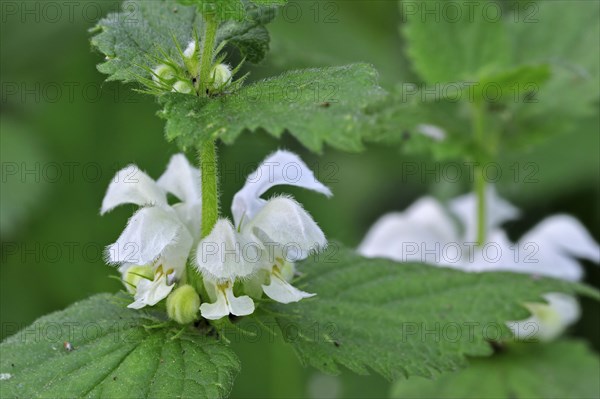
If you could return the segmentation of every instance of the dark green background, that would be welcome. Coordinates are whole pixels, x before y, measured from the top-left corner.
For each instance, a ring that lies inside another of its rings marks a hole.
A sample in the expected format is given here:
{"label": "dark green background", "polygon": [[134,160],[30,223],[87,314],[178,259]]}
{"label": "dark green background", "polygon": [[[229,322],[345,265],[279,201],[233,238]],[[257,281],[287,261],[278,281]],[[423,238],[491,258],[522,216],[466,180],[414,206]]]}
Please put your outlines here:
{"label": "dark green background", "polygon": [[[72,2],[68,8],[61,2],[2,2],[1,47],[1,156],[2,165],[1,220],[0,315],[1,339],[40,316],[98,292],[119,290],[121,284],[106,276],[117,274],[103,263],[101,249],[117,237],[134,208],[125,206],[104,217],[99,216],[100,203],[114,171],[132,162],[158,178],[176,147],[163,139],[163,121],[154,116],[158,108],[151,98],[139,95],[119,84],[103,82],[103,77],[95,68],[101,57],[90,49],[88,30],[97,18],[118,7],[117,2]],[[446,197],[468,190],[468,182],[446,183],[433,178],[403,177],[408,162],[416,162],[421,169],[437,167],[430,159],[403,156],[397,149],[372,146],[363,154],[343,154],[327,148],[321,158],[308,153],[288,135],[280,142],[261,132],[244,134],[234,147],[220,147],[220,158],[224,166],[221,195],[224,214],[228,215],[231,197],[243,184],[245,173],[276,148],[284,147],[298,152],[332,189],[336,196],[328,200],[316,194],[290,189],[314,216],[329,237],[353,246],[359,243],[369,226],[381,215],[389,211],[401,210],[426,192]],[[262,64],[251,68],[251,79],[269,76],[291,68],[342,64],[360,61],[373,63],[380,72],[383,87],[417,80],[403,54],[403,44],[398,32],[399,13],[396,1],[301,1],[285,8],[271,27],[273,50]],[[546,216],[562,211],[575,215],[587,226],[597,241],[600,237],[599,188],[599,115],[581,123],[581,128],[552,138],[539,146],[518,154],[506,154],[505,174],[513,162],[538,164],[537,183],[512,182],[508,177],[500,190],[525,212],[523,218],[506,226],[514,239]],[[355,377],[348,373],[340,380],[300,366],[289,347],[266,340],[262,344],[237,343],[244,369],[235,386],[234,396],[275,397],[327,396],[328,390],[337,390],[339,396],[386,396],[390,385],[376,377]],[[598,350],[600,331],[598,315],[595,305],[585,302],[584,320],[573,333],[591,339]],[[598,285],[598,268],[587,264],[588,280]]]}

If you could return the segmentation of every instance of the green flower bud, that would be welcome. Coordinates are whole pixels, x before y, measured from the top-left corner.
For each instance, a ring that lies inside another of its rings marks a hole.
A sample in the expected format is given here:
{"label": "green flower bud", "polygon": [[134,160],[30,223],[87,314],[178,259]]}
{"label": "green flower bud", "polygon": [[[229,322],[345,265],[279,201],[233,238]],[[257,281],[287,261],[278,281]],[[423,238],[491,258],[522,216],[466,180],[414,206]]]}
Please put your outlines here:
{"label": "green flower bud", "polygon": [[139,281],[143,278],[153,280],[154,276],[154,272],[152,266],[131,266],[124,272],[122,277],[124,282],[127,289],[131,294],[135,294],[137,285]]}
{"label": "green flower bud", "polygon": [[194,75],[198,74],[200,66],[198,46],[197,45],[196,40],[191,40],[186,48],[183,53],[183,59],[186,69],[187,67],[188,72]]}
{"label": "green flower bud", "polygon": [[227,86],[231,83],[232,74],[231,70],[229,66],[225,64],[216,64],[212,69],[210,75],[211,81],[212,79],[212,84],[211,89],[216,90],[221,89]]}
{"label": "green flower bud", "polygon": [[200,305],[200,297],[192,286],[187,284],[181,286],[173,291],[167,298],[167,302],[166,303],[168,316],[180,324],[187,324],[196,320]]}
{"label": "green flower bud", "polygon": [[191,83],[190,82],[182,81],[181,80],[176,82],[173,86],[173,92],[177,92],[185,94],[189,94],[193,91],[193,87]]}
{"label": "green flower bud", "polygon": [[155,82],[166,81],[170,81],[174,79],[175,77],[175,70],[171,67],[167,65],[163,64],[157,66],[157,67],[153,69],[153,74],[152,78]]}

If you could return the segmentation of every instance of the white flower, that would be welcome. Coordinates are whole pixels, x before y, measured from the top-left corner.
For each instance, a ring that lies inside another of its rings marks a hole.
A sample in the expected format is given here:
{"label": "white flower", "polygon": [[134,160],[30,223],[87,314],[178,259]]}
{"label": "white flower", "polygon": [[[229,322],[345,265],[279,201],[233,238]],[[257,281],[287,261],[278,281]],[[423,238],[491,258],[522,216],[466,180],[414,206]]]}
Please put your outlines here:
{"label": "white flower", "polygon": [[247,296],[236,297],[232,291],[236,280],[247,277],[255,272],[255,267],[251,260],[258,260],[257,254],[262,250],[257,244],[235,230],[231,222],[225,219],[220,219],[215,225],[211,233],[199,243],[196,259],[196,263],[203,276],[206,289],[214,303],[204,303],[199,307],[203,317],[209,319],[218,319],[229,314],[240,316],[251,314],[254,310],[254,304],[251,298]]}
{"label": "white flower", "polygon": [[[192,167],[182,154],[172,156],[166,171],[156,182],[134,165],[130,165],[118,172],[109,186],[102,204],[101,213],[106,213],[120,205],[131,203],[141,207],[129,220],[126,227],[116,242],[109,246],[107,251],[109,263],[123,265],[121,271],[125,274],[131,265],[152,265],[154,272],[154,280],[142,278],[138,280],[135,292],[135,301],[128,307],[137,308],[154,305],[167,296],[173,287],[173,283],[184,276],[186,263],[193,245],[199,238],[199,230],[201,209],[200,174],[198,170]],[[181,202],[174,205],[168,205],[167,192],[175,195]]]}
{"label": "white flower", "polygon": [[[516,243],[511,242],[504,231],[498,227],[504,222],[516,218],[519,213],[516,208],[496,195],[495,190],[491,186],[486,193],[486,216],[488,239],[482,248],[476,248],[476,199],[474,194],[468,194],[450,201],[448,211],[436,200],[430,197],[421,198],[404,212],[385,215],[372,227],[359,247],[359,252],[368,257],[384,257],[403,262],[423,262],[441,266],[448,266],[471,272],[504,271],[533,274],[574,281],[581,280],[583,271],[577,257],[600,263],[600,248],[576,219],[566,215],[557,215],[546,218],[527,233]],[[544,296],[548,303],[526,304],[532,315],[528,320],[507,322],[517,338],[522,338],[535,329],[535,337],[543,340],[554,338],[579,318],[579,309],[575,299],[561,294],[549,293]]]}
{"label": "white flower", "polygon": [[531,312],[531,316],[527,319],[516,321],[508,321],[507,325],[518,340],[525,341],[533,339],[538,339],[545,342],[553,340],[562,334],[568,326],[576,322],[580,316],[580,310],[579,305],[576,299],[569,295],[558,293],[549,293],[544,296],[548,303],[527,303],[523,305]]}
{"label": "white flower", "polygon": [[234,197],[232,207],[235,227],[227,220],[219,220],[210,234],[199,243],[196,258],[196,265],[203,276],[213,303],[201,305],[202,316],[211,319],[221,318],[229,314],[240,315],[251,314],[254,310],[253,300],[247,295],[236,297],[233,290],[237,280],[250,286],[258,284],[267,296],[282,303],[295,302],[314,295],[302,291],[289,284],[291,266],[289,262],[304,259],[312,251],[325,247],[327,242],[322,231],[307,212],[293,199],[286,197],[276,197],[268,201],[259,197],[272,187],[283,184],[304,187],[331,197],[331,191],[317,180],[305,163],[295,154],[285,151],[278,151],[265,159],[255,172],[248,177],[244,186]]}

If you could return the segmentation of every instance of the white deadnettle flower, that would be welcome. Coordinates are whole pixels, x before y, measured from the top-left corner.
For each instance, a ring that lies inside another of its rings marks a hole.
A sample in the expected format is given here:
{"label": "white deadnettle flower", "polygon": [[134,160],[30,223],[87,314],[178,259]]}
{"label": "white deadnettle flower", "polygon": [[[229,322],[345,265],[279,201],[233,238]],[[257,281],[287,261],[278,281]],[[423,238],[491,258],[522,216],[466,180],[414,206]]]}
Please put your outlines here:
{"label": "white deadnettle flower", "polygon": [[[129,307],[136,308],[154,305],[167,296],[173,288],[173,283],[184,276],[186,263],[193,245],[199,238],[199,230],[201,209],[200,172],[191,166],[183,154],[177,154],[172,157],[166,170],[156,182],[134,165],[130,165],[118,172],[109,187],[102,203],[101,214],[105,214],[119,205],[131,203],[142,207],[129,220],[126,227],[116,242],[108,247],[107,254],[109,263],[121,265],[120,270],[126,283],[136,282],[134,301]],[[174,205],[168,205],[167,192],[174,195],[182,201]],[[148,269],[140,266],[151,266],[154,277],[148,280]]]}
{"label": "white deadnettle flower", "polygon": [[[600,263],[600,248],[585,229],[575,218],[565,215],[557,215],[546,218],[523,236],[518,242],[512,243],[500,226],[503,222],[516,218],[519,213],[516,208],[496,195],[495,190],[491,187],[486,194],[486,216],[488,239],[483,248],[475,247],[476,235],[476,196],[468,193],[449,202],[449,212],[436,200],[430,197],[421,198],[404,212],[385,215],[374,224],[359,247],[359,252],[368,257],[385,257],[402,262],[425,262],[472,272],[505,271],[547,276],[572,281],[581,280],[583,271],[577,257]],[[538,338],[542,340],[549,340],[559,335],[579,318],[579,308],[575,299],[567,295],[555,293],[549,293],[544,296],[548,303],[525,304],[532,314],[527,320],[507,322],[509,327],[518,339]]]}
{"label": "white deadnettle flower", "polygon": [[243,281],[245,292],[250,293],[256,286],[272,299],[282,303],[295,302],[314,295],[295,288],[289,282],[293,276],[293,266],[291,262],[306,258],[311,251],[323,248],[327,243],[324,234],[308,213],[293,199],[286,197],[275,197],[268,201],[260,197],[269,189],[278,185],[291,185],[306,188],[331,197],[331,191],[317,180],[306,164],[295,154],[285,151],[278,151],[265,159],[255,172],[248,177],[244,186],[234,197],[232,207],[235,227],[228,220],[220,219],[212,232],[199,243],[196,258],[197,269],[202,273],[208,293],[214,303],[201,305],[202,316],[209,319],[217,319],[231,314],[244,315],[254,312],[254,304],[249,295],[235,297],[233,290],[236,281]]}

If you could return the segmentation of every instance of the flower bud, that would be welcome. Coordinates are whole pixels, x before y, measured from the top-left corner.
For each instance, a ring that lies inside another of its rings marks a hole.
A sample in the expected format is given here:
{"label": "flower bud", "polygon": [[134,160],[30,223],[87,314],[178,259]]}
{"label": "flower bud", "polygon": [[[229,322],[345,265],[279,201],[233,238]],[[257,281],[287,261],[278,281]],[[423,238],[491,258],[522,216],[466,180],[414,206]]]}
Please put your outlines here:
{"label": "flower bud", "polygon": [[183,54],[186,58],[190,59],[195,56],[196,50],[196,42],[197,41],[193,40],[189,42],[188,45],[184,51]]}
{"label": "flower bud", "polygon": [[143,278],[153,280],[154,276],[153,268],[150,266],[132,266],[125,270],[122,277],[124,282],[127,289],[131,294],[135,294],[137,285],[139,281]]}
{"label": "flower bud", "polygon": [[187,324],[193,322],[197,317],[200,305],[200,297],[191,285],[186,284],[181,286],[173,291],[167,298],[166,304],[168,316],[180,324]]}
{"label": "flower bud", "polygon": [[231,83],[232,74],[231,70],[229,66],[225,64],[216,64],[212,69],[210,74],[210,78],[212,81],[212,89],[215,90],[221,89],[227,86]]}
{"label": "flower bud", "polygon": [[171,91],[186,94],[192,93],[193,87],[190,82],[182,81],[181,80],[176,82],[173,86],[173,90]]}
{"label": "flower bud", "polygon": [[163,64],[158,65],[154,70],[153,68],[153,74],[152,79],[156,82],[173,80],[175,77],[175,70],[171,67],[167,65]]}

